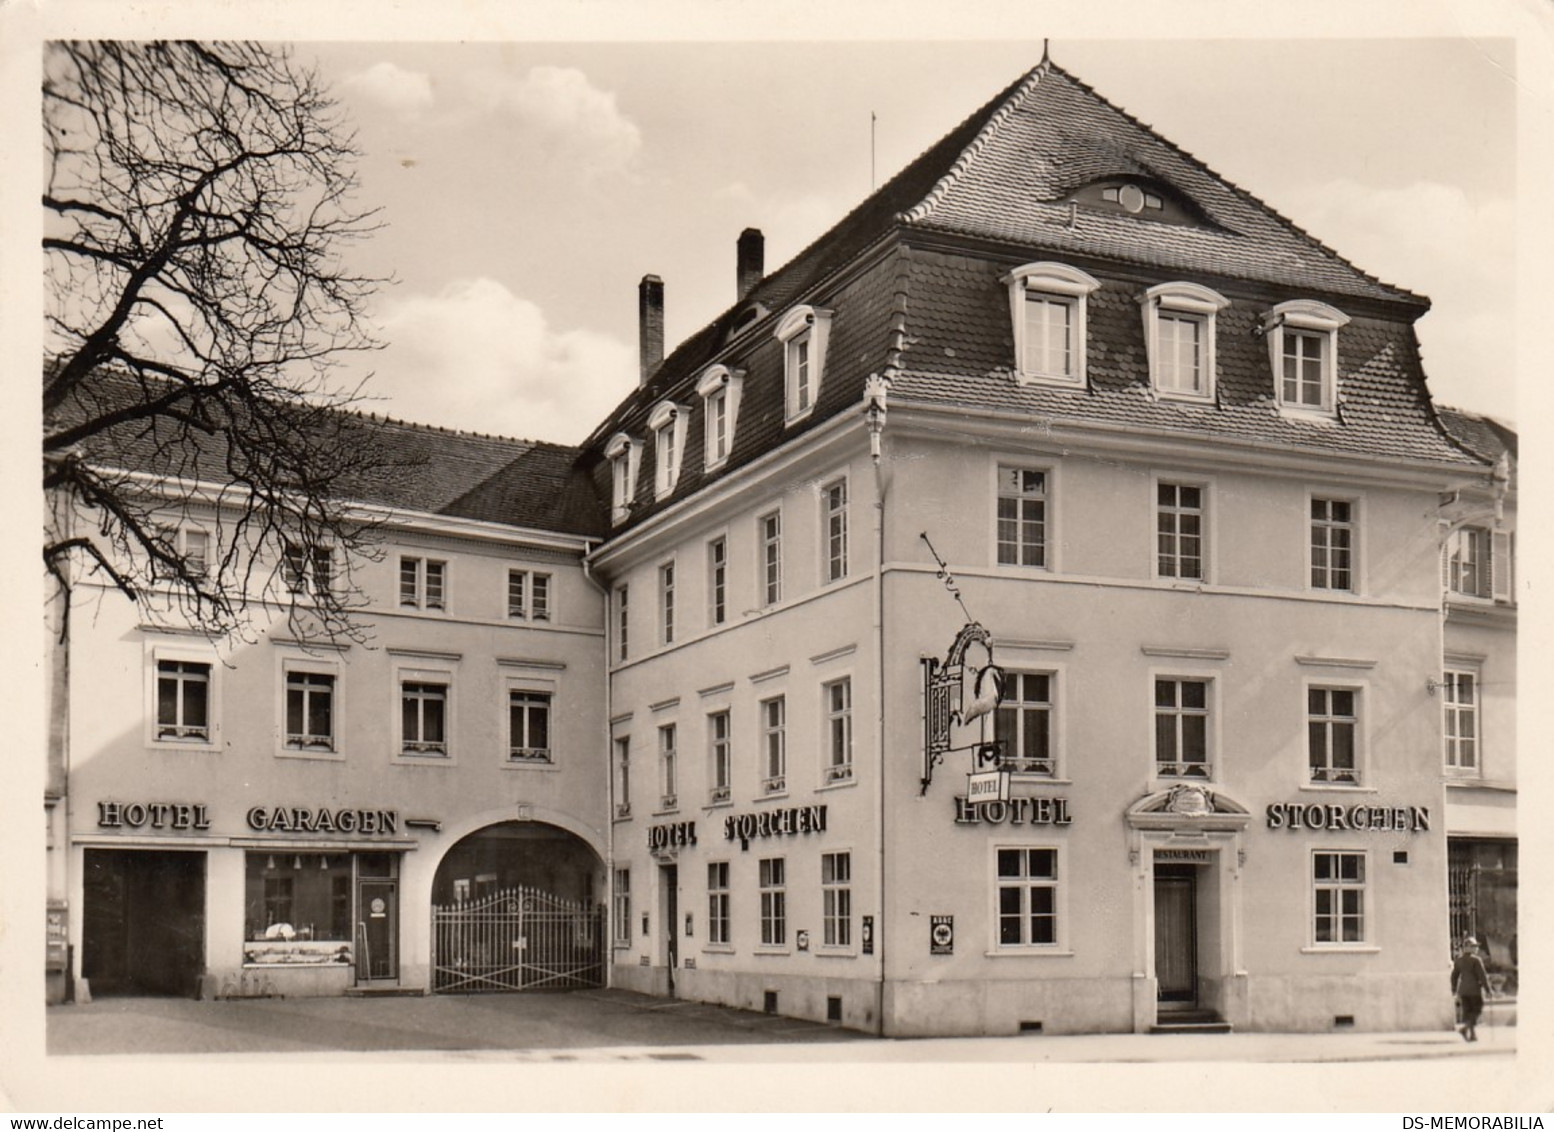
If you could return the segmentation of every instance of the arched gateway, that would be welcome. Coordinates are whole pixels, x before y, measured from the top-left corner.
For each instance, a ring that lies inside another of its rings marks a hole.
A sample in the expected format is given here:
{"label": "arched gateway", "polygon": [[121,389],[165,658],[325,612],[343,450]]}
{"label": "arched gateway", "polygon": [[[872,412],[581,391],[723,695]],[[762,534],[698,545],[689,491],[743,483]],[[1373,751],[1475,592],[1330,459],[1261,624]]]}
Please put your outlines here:
{"label": "arched gateway", "polygon": [[603,986],[607,943],[600,895],[604,884],[604,866],[592,848],[577,835],[544,822],[516,821],[490,825],[463,838],[450,849],[438,867],[432,891],[432,991],[439,993],[471,993]]}

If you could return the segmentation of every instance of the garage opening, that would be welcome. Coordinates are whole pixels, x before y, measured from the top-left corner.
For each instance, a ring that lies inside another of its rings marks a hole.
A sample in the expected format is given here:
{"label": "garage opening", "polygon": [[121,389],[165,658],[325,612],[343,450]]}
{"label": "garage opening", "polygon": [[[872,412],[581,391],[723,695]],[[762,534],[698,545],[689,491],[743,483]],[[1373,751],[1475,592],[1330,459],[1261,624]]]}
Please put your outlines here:
{"label": "garage opening", "polygon": [[118,995],[197,997],[205,962],[205,914],[206,856],[204,852],[102,849],[84,850],[82,973],[94,997]]}

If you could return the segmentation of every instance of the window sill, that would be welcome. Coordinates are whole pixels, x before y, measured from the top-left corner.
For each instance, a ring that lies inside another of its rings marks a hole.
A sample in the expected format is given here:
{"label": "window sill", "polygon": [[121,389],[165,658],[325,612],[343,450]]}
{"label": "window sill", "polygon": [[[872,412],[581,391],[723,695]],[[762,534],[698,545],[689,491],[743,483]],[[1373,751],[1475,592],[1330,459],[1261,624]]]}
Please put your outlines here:
{"label": "window sill", "polygon": [[781,791],[770,793],[763,793],[752,800],[752,804],[758,804],[770,801],[782,801],[788,799],[789,795],[788,791],[785,789]]}
{"label": "window sill", "polygon": [[1380,791],[1378,787],[1359,784],[1325,783],[1306,783],[1297,788],[1302,792],[1333,792],[1353,794],[1378,794]]}
{"label": "window sill", "polygon": [[849,959],[858,957],[858,953],[855,948],[848,946],[827,946],[823,945],[813,951],[817,958]]}
{"label": "window sill", "polygon": [[1072,958],[1076,955],[1072,950],[1050,947],[1038,947],[1034,946],[1016,947],[1008,947],[985,951],[984,958]]}
{"label": "window sill", "polygon": [[1337,410],[1294,406],[1280,403],[1276,406],[1278,413],[1287,420],[1321,426],[1336,427],[1339,423]]}
{"label": "window sill", "polygon": [[1018,784],[1061,786],[1073,786],[1073,780],[1068,778],[1031,772],[1017,771],[1011,771],[1011,784]]}
{"label": "window sill", "polygon": [[1303,946],[1300,950],[1302,954],[1379,954],[1381,950],[1380,946],[1361,944],[1333,944],[1331,945],[1311,945]]}
{"label": "window sill", "polygon": [[346,761],[345,753],[337,749],[311,749],[292,747],[280,747],[275,752],[276,756],[280,758],[314,761],[335,762],[341,762]]}
{"label": "window sill", "polygon": [[1076,377],[1064,375],[1055,375],[1017,371],[1012,371],[1016,383],[1021,386],[1037,385],[1041,386],[1082,390],[1086,388],[1086,380],[1083,375]]}
{"label": "window sill", "polygon": [[855,775],[847,778],[825,783],[815,788],[815,792],[819,793],[855,787],[858,785],[859,779]]}
{"label": "window sill", "polygon": [[725,944],[709,944],[702,945],[701,950],[701,954],[724,955],[731,955],[736,954],[735,948],[731,945]]}
{"label": "window sill", "polygon": [[398,753],[391,756],[391,762],[396,765],[413,766],[451,766],[456,765],[455,760],[448,754],[414,754]]}
{"label": "window sill", "polygon": [[814,404],[811,405],[798,413],[785,413],[785,426],[790,426],[802,422],[814,414]]}
{"label": "window sill", "polygon": [[1199,393],[1165,390],[1152,385],[1151,390],[1152,396],[1157,402],[1189,404],[1207,406],[1212,406],[1216,404],[1216,396],[1212,393]]}
{"label": "window sill", "polygon": [[791,948],[786,945],[759,945],[753,949],[752,954],[758,956],[790,956],[792,952]]}
{"label": "window sill", "polygon": [[702,809],[709,811],[727,808],[733,808],[734,803],[731,797],[725,799],[709,800]]}
{"label": "window sill", "polygon": [[148,741],[147,746],[157,750],[168,751],[183,750],[187,751],[216,752],[221,749],[219,743],[203,740],[189,740],[153,739]]}
{"label": "window sill", "polygon": [[547,772],[556,772],[559,768],[553,759],[517,758],[510,757],[501,764],[507,770],[529,770]]}

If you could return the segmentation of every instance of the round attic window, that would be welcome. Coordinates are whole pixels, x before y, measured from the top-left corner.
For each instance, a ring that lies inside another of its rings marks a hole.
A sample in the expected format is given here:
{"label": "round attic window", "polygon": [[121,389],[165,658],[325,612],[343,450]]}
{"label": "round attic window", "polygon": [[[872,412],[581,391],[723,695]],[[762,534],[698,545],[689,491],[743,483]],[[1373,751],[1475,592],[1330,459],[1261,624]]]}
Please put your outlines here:
{"label": "round attic window", "polygon": [[1145,195],[1139,187],[1132,184],[1121,186],[1118,196],[1118,203],[1127,211],[1131,213],[1140,213],[1145,205]]}

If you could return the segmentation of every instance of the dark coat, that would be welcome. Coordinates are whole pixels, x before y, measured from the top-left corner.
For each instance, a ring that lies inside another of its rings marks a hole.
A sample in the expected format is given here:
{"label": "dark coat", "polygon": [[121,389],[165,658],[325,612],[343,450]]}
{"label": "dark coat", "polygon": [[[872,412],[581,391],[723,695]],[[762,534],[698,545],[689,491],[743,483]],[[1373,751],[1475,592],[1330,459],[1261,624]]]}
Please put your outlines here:
{"label": "dark coat", "polygon": [[1451,974],[1451,985],[1453,993],[1459,997],[1481,999],[1487,996],[1489,989],[1489,981],[1487,972],[1483,962],[1475,952],[1465,951],[1454,962]]}

